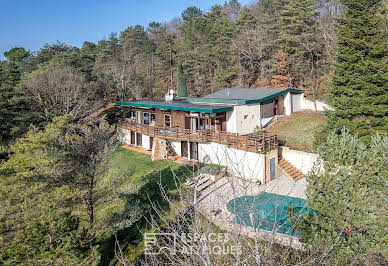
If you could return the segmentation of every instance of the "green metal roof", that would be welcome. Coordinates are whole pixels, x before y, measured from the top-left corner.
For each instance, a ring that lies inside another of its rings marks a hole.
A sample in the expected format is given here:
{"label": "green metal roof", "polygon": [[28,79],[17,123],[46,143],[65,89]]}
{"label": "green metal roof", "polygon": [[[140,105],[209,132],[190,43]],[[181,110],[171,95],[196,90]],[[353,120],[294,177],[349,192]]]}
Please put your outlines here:
{"label": "green metal roof", "polygon": [[295,89],[237,89],[230,88],[228,89],[221,90],[214,93],[201,98],[188,98],[187,100],[191,102],[213,103],[236,104],[242,105],[245,104],[261,103],[276,97],[283,94],[290,92],[302,93],[303,91]]}
{"label": "green metal roof", "polygon": [[[278,96],[289,92],[302,93],[303,91],[295,89],[224,89],[201,98],[179,98],[173,101],[167,102],[163,99],[139,100],[114,103],[119,106],[127,106],[151,108],[197,112],[210,113],[216,113],[233,110],[233,106],[219,105],[220,104],[239,105],[259,103],[269,100]],[[197,104],[199,103],[210,103],[208,104]]]}
{"label": "green metal roof", "polygon": [[176,110],[196,112],[211,113],[217,113],[226,111],[233,110],[233,106],[222,106],[212,105],[196,104],[185,101],[180,100],[168,102],[161,100],[137,100],[139,101],[118,102],[114,103],[119,106],[128,106],[139,107],[152,108],[172,110]]}

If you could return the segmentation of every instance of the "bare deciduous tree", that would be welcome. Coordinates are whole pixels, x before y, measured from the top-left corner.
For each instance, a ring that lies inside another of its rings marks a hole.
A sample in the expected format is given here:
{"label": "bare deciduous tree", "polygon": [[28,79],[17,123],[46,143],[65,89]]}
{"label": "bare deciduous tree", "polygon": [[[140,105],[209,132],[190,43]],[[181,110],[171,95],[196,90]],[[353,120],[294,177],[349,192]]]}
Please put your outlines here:
{"label": "bare deciduous tree", "polygon": [[73,68],[66,66],[47,67],[48,68],[34,72],[29,76],[25,84],[25,92],[32,100],[32,104],[38,113],[42,112],[45,120],[50,121],[53,117],[71,113],[77,119],[85,117],[98,109],[99,105],[94,92],[89,90],[85,90],[84,87],[85,77],[81,72]]}

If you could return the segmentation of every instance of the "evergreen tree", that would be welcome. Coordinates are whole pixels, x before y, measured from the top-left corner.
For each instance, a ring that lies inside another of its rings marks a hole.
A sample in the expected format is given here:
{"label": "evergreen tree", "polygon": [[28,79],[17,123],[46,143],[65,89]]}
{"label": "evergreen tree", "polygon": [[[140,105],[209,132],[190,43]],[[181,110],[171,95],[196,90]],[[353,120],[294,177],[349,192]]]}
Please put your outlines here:
{"label": "evergreen tree", "polygon": [[335,111],[329,116],[328,127],[324,133],[332,129],[337,129],[344,125],[353,131],[359,134],[363,140],[368,141],[370,137],[375,131],[384,133],[388,133],[388,63],[387,59],[388,45],[387,36],[384,36],[381,21],[378,16],[374,15],[375,9],[378,5],[380,1],[376,0],[345,0],[346,10],[345,18],[339,19],[337,24],[338,46],[335,66],[334,68],[335,72],[332,81],[332,85],[328,92],[328,101]]}
{"label": "evergreen tree", "polygon": [[24,228],[20,237],[13,239],[12,243],[5,246],[4,250],[0,254],[0,263],[3,262],[7,265],[17,265],[27,263],[33,265],[40,265],[44,264],[55,265],[74,265],[85,264],[98,265],[100,254],[98,253],[97,246],[92,247],[88,235],[88,231],[80,226],[80,219],[72,215],[69,211],[65,212],[58,211],[58,206],[51,206],[47,207],[43,207],[44,209],[41,216],[35,219]]}
{"label": "evergreen tree", "polygon": [[186,85],[186,80],[184,74],[182,65],[179,65],[178,70],[178,88],[177,93],[178,97],[188,97],[188,93]]}
{"label": "evergreen tree", "polygon": [[373,136],[370,146],[366,146],[358,137],[350,134],[348,130],[343,130],[341,136],[331,133],[318,149],[319,156],[323,160],[322,165],[317,165],[307,177],[307,190],[308,206],[314,210],[306,215],[299,230],[302,241],[311,247],[312,252],[318,257],[324,257],[328,259],[327,265],[381,265],[386,264],[388,257],[388,237],[385,231],[388,227],[387,212],[388,168],[388,138],[377,135]]}
{"label": "evergreen tree", "polygon": [[316,5],[316,1],[312,0],[294,0],[292,1],[288,1],[281,12],[279,17],[280,21],[280,26],[281,32],[277,42],[283,51],[289,54],[292,63],[291,68],[295,79],[294,83],[297,83],[303,80],[308,72],[316,63],[318,59],[317,43],[318,33],[319,35]]}
{"label": "evergreen tree", "polygon": [[30,64],[31,54],[23,48],[14,48],[4,53],[8,61],[0,61],[0,146],[7,145],[22,134],[26,132],[30,123],[34,121],[30,112],[22,90],[18,86],[23,74],[30,70]]}

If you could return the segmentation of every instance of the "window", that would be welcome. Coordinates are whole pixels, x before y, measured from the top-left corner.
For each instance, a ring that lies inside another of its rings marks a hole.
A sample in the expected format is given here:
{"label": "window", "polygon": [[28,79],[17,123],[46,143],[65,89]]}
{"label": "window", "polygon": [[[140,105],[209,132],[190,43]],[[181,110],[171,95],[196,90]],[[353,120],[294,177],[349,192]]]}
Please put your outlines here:
{"label": "window", "polygon": [[143,115],[143,124],[148,125],[150,124],[150,113],[144,112]]}
{"label": "window", "polygon": [[210,129],[213,130],[217,129],[216,128],[216,121],[214,117],[212,118],[211,119],[211,125]]}
{"label": "window", "polygon": [[164,118],[164,126],[167,127],[171,127],[171,115],[166,115],[165,113]]}
{"label": "window", "polygon": [[248,119],[248,115],[244,115],[244,120]]}
{"label": "window", "polygon": [[136,112],[132,110],[128,111],[125,115],[125,118],[135,118],[136,116]]}

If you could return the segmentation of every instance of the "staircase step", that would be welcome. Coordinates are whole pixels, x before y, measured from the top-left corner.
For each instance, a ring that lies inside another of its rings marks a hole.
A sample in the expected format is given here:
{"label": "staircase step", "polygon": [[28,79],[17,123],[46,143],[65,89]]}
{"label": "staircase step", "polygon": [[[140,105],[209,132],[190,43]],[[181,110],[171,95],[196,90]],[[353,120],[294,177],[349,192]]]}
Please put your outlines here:
{"label": "staircase step", "polygon": [[211,180],[207,180],[206,182],[201,183],[201,185],[197,186],[197,193],[199,194],[208,187],[212,184]]}
{"label": "staircase step", "polygon": [[297,181],[304,177],[304,174],[298,169],[289,162],[283,158],[279,158],[279,167],[285,171],[294,181]]}

